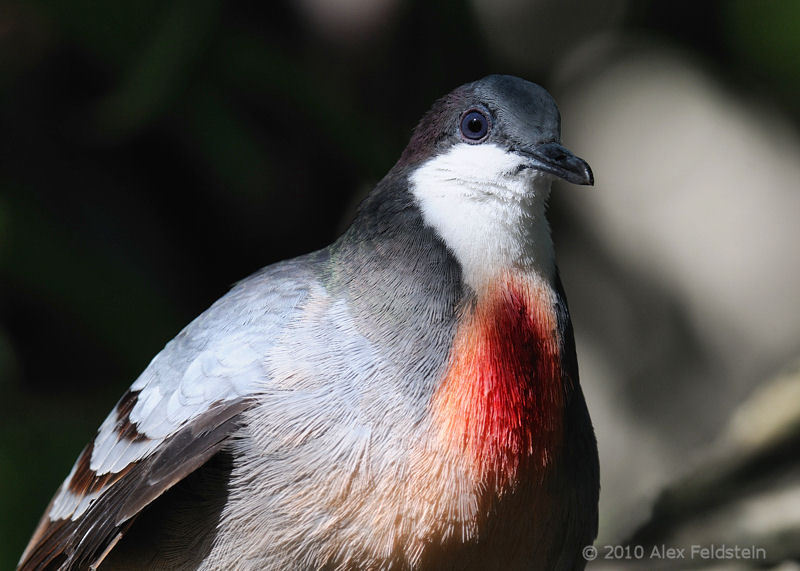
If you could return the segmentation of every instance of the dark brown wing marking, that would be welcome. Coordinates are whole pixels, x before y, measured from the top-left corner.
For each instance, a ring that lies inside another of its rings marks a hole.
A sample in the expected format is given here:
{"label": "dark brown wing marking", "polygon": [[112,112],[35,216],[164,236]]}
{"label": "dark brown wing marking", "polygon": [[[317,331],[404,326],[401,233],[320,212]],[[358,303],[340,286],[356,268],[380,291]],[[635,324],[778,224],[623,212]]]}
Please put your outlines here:
{"label": "dark brown wing marking", "polygon": [[136,425],[130,421],[130,414],[137,402],[140,391],[132,391],[128,390],[116,406],[117,414],[117,421],[115,427],[115,431],[121,440],[123,439],[133,442],[143,441],[148,438],[139,432]]}
{"label": "dark brown wing marking", "polygon": [[72,493],[78,495],[87,495],[101,490],[118,481],[136,465],[135,463],[130,464],[117,473],[108,473],[98,476],[95,471],[91,469],[90,464],[94,444],[93,442],[85,447],[79,458],[75,472],[68,485],[68,490]]}
{"label": "dark brown wing marking", "polygon": [[[86,495],[101,490],[117,481],[129,471],[136,463],[131,463],[120,471],[115,473],[107,473],[99,476],[90,466],[94,445],[94,440],[83,451],[77,464],[75,472],[68,485],[69,491],[77,495]],[[115,407],[117,420],[113,430],[119,439],[131,442],[140,442],[148,439],[145,435],[141,434],[135,424],[130,421],[130,414],[138,399],[139,391],[132,391],[128,390]]]}
{"label": "dark brown wing marking", "polygon": [[51,569],[92,569],[98,566],[129,527],[138,513],[176,483],[190,474],[223,448],[228,438],[236,429],[239,414],[249,406],[249,401],[241,399],[216,404],[177,433],[163,442],[152,454],[130,465],[117,474],[98,476],[89,467],[92,445],[87,446],[81,456],[75,473],[69,484],[69,491],[83,495],[92,491],[103,490],[98,497],[78,519],[62,519],[51,521],[48,514],[53,505],[52,501],[24,553],[19,566],[20,571]]}

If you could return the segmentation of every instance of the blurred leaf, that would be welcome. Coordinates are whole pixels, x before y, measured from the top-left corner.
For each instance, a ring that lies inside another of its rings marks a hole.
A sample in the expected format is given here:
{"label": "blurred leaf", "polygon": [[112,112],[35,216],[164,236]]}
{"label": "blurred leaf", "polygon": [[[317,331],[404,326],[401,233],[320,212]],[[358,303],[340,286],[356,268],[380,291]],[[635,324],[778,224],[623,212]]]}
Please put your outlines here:
{"label": "blurred leaf", "polygon": [[53,40],[52,27],[47,17],[43,15],[38,7],[21,3],[5,2],[0,10],[0,87],[7,85],[21,71],[38,63]]}
{"label": "blurred leaf", "polygon": [[6,255],[9,227],[10,221],[8,211],[8,206],[2,195],[0,195],[0,264],[2,264],[3,257]]}
{"label": "blurred leaf", "polygon": [[98,110],[99,131],[114,137],[124,137],[145,126],[173,103],[180,90],[184,88],[197,60],[203,55],[219,16],[219,2],[215,0],[176,0],[163,16],[149,43],[139,53],[116,90],[100,103]]}
{"label": "blurred leaf", "polygon": [[186,128],[193,143],[199,147],[203,155],[203,164],[210,166],[227,192],[233,191],[244,197],[258,201],[262,199],[266,182],[272,178],[269,172],[269,155],[258,140],[258,135],[253,127],[240,117],[235,112],[213,86],[208,85],[199,91],[196,97],[189,107],[190,119]]}
{"label": "blurred leaf", "polygon": [[225,38],[219,51],[222,57],[216,62],[219,71],[226,83],[248,92],[256,92],[285,103],[298,116],[306,118],[309,123],[319,128],[321,132],[342,154],[343,158],[360,168],[360,172],[373,178],[380,178],[396,158],[394,147],[386,143],[384,134],[388,131],[370,121],[336,82],[327,79],[322,71],[318,73],[284,55],[279,48],[270,46],[259,37],[238,35]]}
{"label": "blurred leaf", "polygon": [[18,365],[14,351],[9,338],[5,330],[0,326],[0,391],[2,387],[10,384],[9,380],[18,375]]}
{"label": "blurred leaf", "polygon": [[86,326],[102,345],[133,371],[142,367],[142,351],[150,351],[162,345],[166,337],[181,325],[181,320],[167,299],[125,259],[118,257],[112,249],[104,249],[101,244],[83,242],[65,225],[24,199],[16,198],[5,202],[11,215],[5,254],[0,260],[0,274],[5,282],[40,299],[42,303],[55,308],[70,320]]}
{"label": "blurred leaf", "polygon": [[163,9],[164,1],[152,0],[101,2],[94,0],[29,0],[33,4],[38,6],[43,16],[48,17],[54,29],[68,41],[82,47],[111,69],[122,69],[139,52],[142,39],[149,36],[157,15]]}
{"label": "blurred leaf", "polygon": [[800,3],[795,0],[772,0],[765,2],[754,2],[750,0],[731,0],[727,8],[720,10],[725,22],[729,43],[737,53],[760,73],[779,83],[786,82],[791,90],[800,89]]}
{"label": "blurred leaf", "polygon": [[[10,378],[16,374],[18,365],[15,356],[11,342],[4,328],[0,324],[0,390],[9,383]],[[4,259],[7,254],[8,235],[9,231],[8,206],[1,195],[0,198],[0,269],[4,264]],[[0,298],[1,300],[4,292],[0,287]]]}

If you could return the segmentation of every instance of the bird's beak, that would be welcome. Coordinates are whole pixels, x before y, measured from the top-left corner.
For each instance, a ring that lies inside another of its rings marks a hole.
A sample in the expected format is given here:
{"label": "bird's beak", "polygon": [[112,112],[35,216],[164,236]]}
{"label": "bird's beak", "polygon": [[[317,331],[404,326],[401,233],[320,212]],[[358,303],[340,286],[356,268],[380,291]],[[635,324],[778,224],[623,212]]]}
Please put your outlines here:
{"label": "bird's beak", "polygon": [[571,151],[559,144],[554,142],[540,144],[523,153],[532,160],[531,167],[547,172],[574,184],[589,185],[594,185],[593,173],[588,163],[575,155]]}

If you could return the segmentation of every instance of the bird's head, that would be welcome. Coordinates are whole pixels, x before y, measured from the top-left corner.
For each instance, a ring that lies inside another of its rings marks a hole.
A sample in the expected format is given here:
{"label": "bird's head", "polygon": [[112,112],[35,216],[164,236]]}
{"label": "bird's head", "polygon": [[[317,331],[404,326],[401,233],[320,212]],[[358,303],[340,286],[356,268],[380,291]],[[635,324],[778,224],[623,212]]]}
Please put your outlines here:
{"label": "bird's head", "polygon": [[478,291],[500,272],[511,267],[531,269],[546,276],[553,272],[552,246],[544,212],[552,180],[557,177],[582,186],[594,184],[590,165],[560,144],[560,115],[554,100],[542,87],[512,76],[492,75],[456,89],[435,103],[418,125],[398,164],[408,173],[410,190],[417,200],[426,223],[436,231],[461,264],[465,281]]}
{"label": "bird's head", "polygon": [[[492,75],[475,82],[461,86],[437,101],[419,123],[400,161],[418,163],[446,156],[464,158],[466,166],[495,167],[485,175],[508,174],[508,168],[513,165],[512,174],[520,174],[529,169],[577,184],[593,185],[593,176],[589,165],[560,144],[560,114],[555,102],[548,92],[540,86],[513,76]],[[474,174],[473,168],[464,168],[465,180],[471,179]]]}

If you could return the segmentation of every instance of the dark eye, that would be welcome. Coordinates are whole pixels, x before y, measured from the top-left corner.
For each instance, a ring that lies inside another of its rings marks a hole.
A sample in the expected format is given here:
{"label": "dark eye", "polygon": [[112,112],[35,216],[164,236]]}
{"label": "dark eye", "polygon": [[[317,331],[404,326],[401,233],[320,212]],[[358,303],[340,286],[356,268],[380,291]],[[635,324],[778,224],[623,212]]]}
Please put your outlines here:
{"label": "dark eye", "polygon": [[486,136],[489,128],[489,120],[485,113],[475,109],[473,109],[466,112],[462,117],[460,127],[462,135],[468,139],[473,140],[479,140]]}

